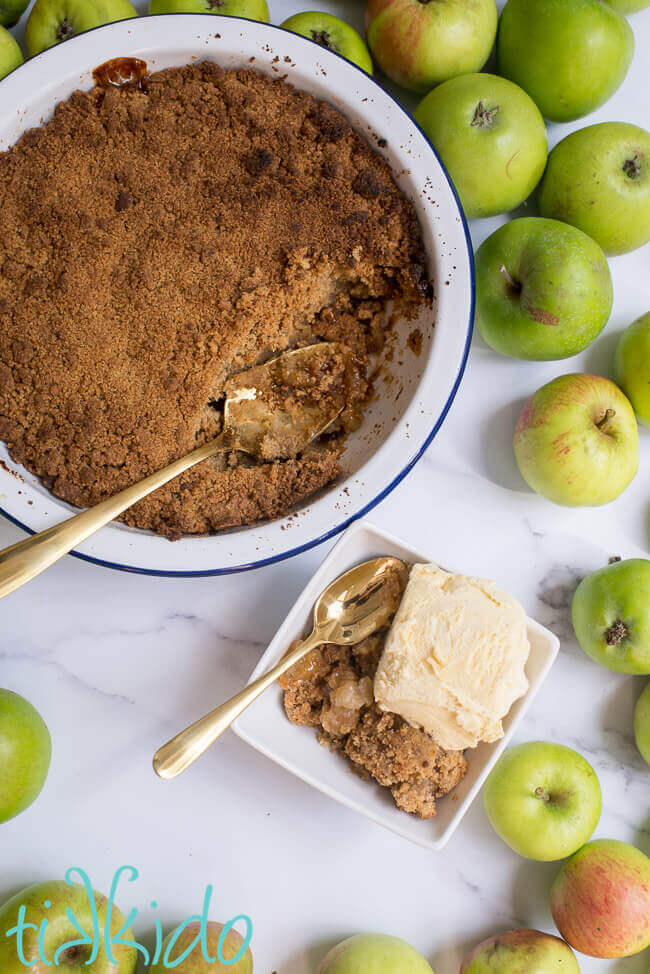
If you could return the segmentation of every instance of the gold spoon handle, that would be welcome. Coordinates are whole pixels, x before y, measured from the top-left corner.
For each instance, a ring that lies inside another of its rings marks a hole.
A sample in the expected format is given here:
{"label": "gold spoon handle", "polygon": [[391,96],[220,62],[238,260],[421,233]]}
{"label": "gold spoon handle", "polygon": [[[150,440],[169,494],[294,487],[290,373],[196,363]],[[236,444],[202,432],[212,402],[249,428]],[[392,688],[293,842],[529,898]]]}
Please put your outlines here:
{"label": "gold spoon handle", "polygon": [[310,636],[288,654],[275,666],[224,703],[182,731],[159,749],[154,756],[153,767],[158,776],[165,779],[172,779],[184,771],[213,744],[240,714],[252,703],[278,678],[313,649],[327,641],[327,633],[315,628]]}
{"label": "gold spoon handle", "polygon": [[193,466],[230,446],[218,437],[149,476],[117,493],[112,497],[54,526],[0,551],[0,598],[9,594],[45,570],[80,543],[125,511],[129,507]]}

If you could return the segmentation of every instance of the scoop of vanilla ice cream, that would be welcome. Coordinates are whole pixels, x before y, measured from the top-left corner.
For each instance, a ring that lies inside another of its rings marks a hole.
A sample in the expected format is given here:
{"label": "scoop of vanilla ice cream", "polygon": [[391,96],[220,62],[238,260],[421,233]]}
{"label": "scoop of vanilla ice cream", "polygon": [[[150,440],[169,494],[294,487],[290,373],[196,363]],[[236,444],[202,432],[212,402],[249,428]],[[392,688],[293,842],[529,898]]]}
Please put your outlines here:
{"label": "scoop of vanilla ice cream", "polygon": [[530,651],[525,613],[519,603],[490,581],[446,572],[432,564],[415,564],[412,569],[404,595],[388,636],[376,674],[374,686],[375,697],[380,709],[398,714],[410,724],[423,729],[445,750],[460,750],[503,737],[502,721],[515,701],[529,689],[524,667]]}

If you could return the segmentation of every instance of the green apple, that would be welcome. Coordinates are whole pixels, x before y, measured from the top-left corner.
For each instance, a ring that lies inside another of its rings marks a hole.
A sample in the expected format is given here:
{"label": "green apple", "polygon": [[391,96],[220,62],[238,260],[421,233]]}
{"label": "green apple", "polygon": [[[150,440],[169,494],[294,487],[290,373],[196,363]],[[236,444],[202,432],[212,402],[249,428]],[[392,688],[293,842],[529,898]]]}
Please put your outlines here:
{"label": "green apple", "polygon": [[267,0],[150,0],[149,14],[182,13],[210,13],[214,14],[241,17],[262,22],[269,23],[270,19]]}
{"label": "green apple", "polygon": [[[207,922],[206,949],[210,960],[206,960],[199,939],[201,924],[196,922],[187,925],[177,937],[174,931],[165,939],[160,959],[150,967],[149,974],[166,974],[172,965],[177,974],[217,974],[217,972],[230,972],[230,974],[253,974],[253,960],[249,947],[234,964],[231,960],[239,953],[243,944],[243,937],[232,927],[223,938],[220,952],[218,947],[224,925],[216,922]],[[174,964],[191,945],[195,944],[186,958],[179,963]],[[166,953],[173,939],[174,941],[166,961]],[[218,960],[218,956],[231,963],[223,964]]]}
{"label": "green apple", "polygon": [[631,404],[616,385],[603,377],[586,374],[570,374],[560,376],[541,387],[524,405],[516,426],[513,443],[516,458],[521,474],[531,488],[557,504],[565,506],[597,506],[610,502],[621,494],[635,476],[638,466],[638,428]]}
{"label": "green apple", "polygon": [[460,974],[580,974],[578,963],[570,947],[558,937],[535,930],[527,929],[519,929],[500,933],[482,942],[465,958],[460,970]]}
{"label": "green apple", "polygon": [[626,19],[609,4],[600,0],[508,0],[501,16],[497,39],[497,57],[499,73],[521,86],[534,100],[545,117],[554,121],[571,121],[592,112],[611,97],[625,79],[634,51],[634,34]]}
{"label": "green apple", "polygon": [[410,90],[424,93],[430,91],[434,86],[457,76],[481,70],[490,55],[496,34],[498,17],[495,0],[368,0],[366,11],[367,40],[373,57],[384,73],[398,84]]}
{"label": "green apple", "polygon": [[650,765],[650,683],[648,683],[638,699],[635,709],[634,718],[634,728],[636,744],[641,755],[646,762]]}
{"label": "green apple", "polygon": [[317,974],[375,974],[433,974],[431,967],[427,962],[410,944],[396,937],[379,934],[360,934],[341,942],[328,953],[317,969]]}
{"label": "green apple", "polygon": [[616,381],[626,394],[630,400],[639,420],[646,426],[650,426],[650,311],[640,317],[628,327],[619,340],[616,351],[615,360]]}
{"label": "green apple", "polygon": [[137,17],[137,12],[128,0],[36,0],[28,19],[26,27],[26,42],[28,54],[33,56],[50,47],[62,42],[79,33],[107,23]]}
{"label": "green apple", "polygon": [[518,207],[535,188],[544,171],[548,150],[545,123],[535,104],[523,90],[505,79],[487,73],[474,73],[450,80],[431,91],[420,103],[415,112],[415,118],[433,144],[455,186],[466,214],[469,218],[493,216]]}
{"label": "green apple", "polygon": [[581,129],[566,136],[550,153],[547,168],[539,189],[539,211],[542,216],[565,221],[579,228],[596,240],[608,255],[617,255],[636,249],[650,240],[650,133],[639,127],[628,123],[604,122]]}
{"label": "green apple", "polygon": [[617,672],[641,675],[650,673],[650,560],[638,558],[612,563],[586,576],[577,587],[572,600],[572,620],[577,639],[585,653],[597,662]]}
{"label": "green apple", "polygon": [[602,958],[617,958],[636,954],[650,946],[650,859],[635,847],[620,841],[603,839],[589,842],[564,864],[551,889],[550,905],[554,921],[565,940],[575,949],[590,956]]}
{"label": "green apple", "polygon": [[590,838],[600,819],[602,804],[600,784],[593,768],[579,753],[564,745],[537,741],[510,747],[500,758],[484,786],[484,804],[489,820],[497,833],[519,856],[538,861],[554,861],[570,855],[578,849]]}
{"label": "green apple", "polygon": [[586,348],[603,329],[608,320],[613,300],[613,289],[608,264],[602,249],[589,237],[577,229],[561,222],[541,218],[527,217],[514,220],[502,226],[481,244],[475,258],[477,300],[475,321],[485,341],[493,348],[503,354],[522,359],[543,360],[559,359],[574,355]]}
{"label": "green apple", "polygon": [[47,726],[38,712],[25,698],[9,690],[0,689],[0,824],[14,817],[31,805],[41,792],[48,773],[51,756],[51,739]]}
{"label": "green apple", "polygon": [[[84,885],[54,880],[29,887],[13,897],[0,908],[0,971],[5,974],[49,974],[55,970],[65,974],[135,974],[137,963],[137,952],[135,948],[117,944],[111,947],[115,963],[110,960],[106,950],[105,930],[108,904],[107,898],[101,894],[93,892],[100,936],[96,958],[92,959],[93,945],[72,945],[80,939],[79,930],[70,919],[69,910],[89,937],[93,937],[93,910]],[[25,929],[22,936],[23,959],[19,956],[18,934],[6,935],[18,924],[20,909],[25,906],[24,923],[35,927]],[[117,908],[112,906],[110,932],[115,938],[125,925],[125,918]],[[39,951],[39,929],[45,920],[47,923]],[[122,936],[132,940],[132,933],[127,929]]]}
{"label": "green apple", "polygon": [[0,24],[10,27],[16,24],[29,3],[29,0],[0,0]]}
{"label": "green apple", "polygon": [[373,67],[371,56],[362,37],[346,22],[328,13],[320,12],[301,12],[286,19],[280,26],[307,38],[327,49],[339,54],[372,75]]}
{"label": "green apple", "polygon": [[0,79],[7,75],[23,63],[23,57],[19,46],[14,37],[4,27],[0,27]]}

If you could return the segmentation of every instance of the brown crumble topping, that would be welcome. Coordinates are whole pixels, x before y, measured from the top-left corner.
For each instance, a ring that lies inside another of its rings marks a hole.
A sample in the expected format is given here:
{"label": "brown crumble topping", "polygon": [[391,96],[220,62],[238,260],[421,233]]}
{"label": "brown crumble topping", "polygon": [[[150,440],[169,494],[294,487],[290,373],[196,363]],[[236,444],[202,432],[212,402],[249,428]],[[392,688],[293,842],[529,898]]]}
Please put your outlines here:
{"label": "brown crumble topping", "polygon": [[423,336],[420,329],[413,329],[410,333],[407,339],[407,344],[415,356],[418,357],[421,355],[423,344]]}
{"label": "brown crumble topping", "polygon": [[329,644],[313,651],[300,661],[280,679],[287,716],[292,723],[316,728],[320,743],[348,759],[357,774],[390,789],[395,804],[401,809],[424,819],[436,816],[436,800],[452,791],[467,772],[467,763],[462,753],[444,751],[423,731],[413,728],[396,715],[380,711],[374,701],[373,681],[388,629],[351,647],[340,647]]}
{"label": "brown crumble topping", "polygon": [[[320,340],[342,342],[367,374],[384,347],[386,302],[395,299],[405,315],[414,316],[431,294],[416,211],[395,186],[388,165],[334,108],[285,83],[247,68],[233,72],[207,62],[147,75],[145,85],[96,87],[59,103],[50,122],[26,132],[14,147],[0,155],[0,433],[14,459],[39,476],[53,493],[76,506],[94,504],[220,433],[224,384],[231,375],[285,349]],[[176,538],[182,533],[207,533],[281,514],[337,478],[346,430],[342,428],[291,459],[257,464],[244,454],[222,455],[193,469],[126,513],[127,523]],[[350,406],[360,410],[370,389],[367,383]]]}

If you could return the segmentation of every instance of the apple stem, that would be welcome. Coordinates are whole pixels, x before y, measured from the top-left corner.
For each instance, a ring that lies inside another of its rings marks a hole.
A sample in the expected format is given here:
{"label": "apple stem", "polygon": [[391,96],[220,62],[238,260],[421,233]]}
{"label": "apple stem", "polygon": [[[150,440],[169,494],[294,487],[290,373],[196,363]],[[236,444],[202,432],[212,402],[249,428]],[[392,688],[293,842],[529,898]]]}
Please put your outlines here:
{"label": "apple stem", "polygon": [[549,793],[543,786],[540,786],[535,789],[535,796],[544,802],[547,803],[551,801],[551,797]]}
{"label": "apple stem", "polygon": [[518,292],[522,291],[520,283],[515,280],[510,274],[504,264],[501,264],[499,268],[500,272],[504,277],[510,287]]}
{"label": "apple stem", "polygon": [[489,128],[494,124],[494,120],[499,110],[499,106],[498,105],[492,108],[485,108],[483,104],[480,100],[476,107],[471,123],[472,126],[483,128]]}
{"label": "apple stem", "polygon": [[601,419],[595,424],[597,428],[602,430],[608,421],[616,415],[616,410],[610,407],[605,410],[605,413]]}
{"label": "apple stem", "polygon": [[605,638],[608,646],[616,646],[629,635],[629,630],[626,624],[622,620],[618,619],[605,631]]}
{"label": "apple stem", "polygon": [[622,166],[623,171],[628,178],[633,179],[637,179],[640,173],[639,157],[635,154],[634,158],[627,159]]}

